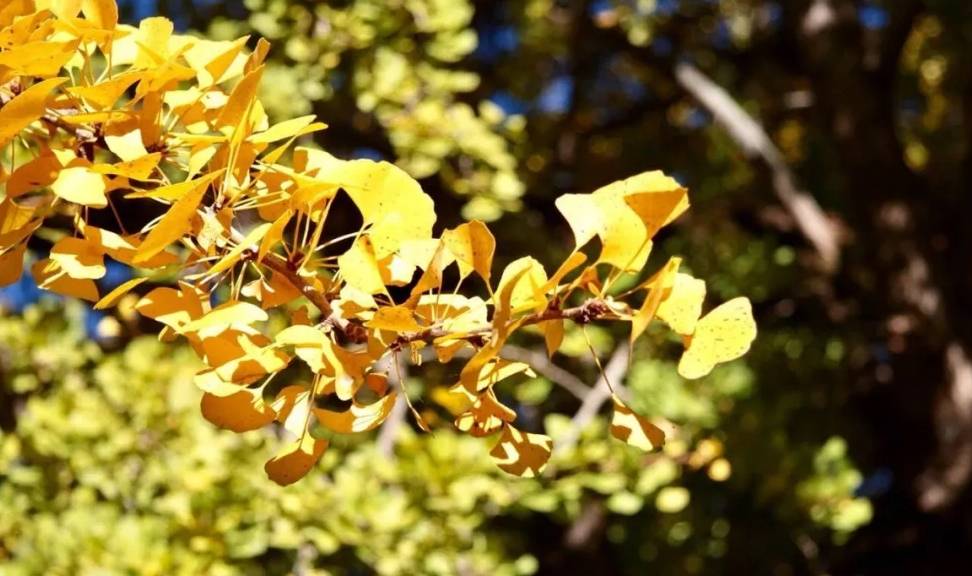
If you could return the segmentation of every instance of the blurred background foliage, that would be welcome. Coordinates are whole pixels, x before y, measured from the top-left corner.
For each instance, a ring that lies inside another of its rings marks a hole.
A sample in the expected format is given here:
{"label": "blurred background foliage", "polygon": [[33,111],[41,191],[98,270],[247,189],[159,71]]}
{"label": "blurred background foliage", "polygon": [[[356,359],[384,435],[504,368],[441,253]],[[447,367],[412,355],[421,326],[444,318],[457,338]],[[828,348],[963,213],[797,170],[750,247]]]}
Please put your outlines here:
{"label": "blurred background foliage", "polygon": [[[268,482],[261,471],[275,438],[218,431],[199,416],[192,355],[178,346],[156,344],[126,305],[106,316],[71,302],[41,301],[29,278],[0,292],[0,447],[0,574],[574,574],[966,574],[972,535],[969,477],[972,470],[972,308],[972,228],[963,221],[972,209],[972,5],[965,0],[297,0],[130,0],[121,4],[127,21],[164,13],[181,28],[216,38],[267,36],[273,43],[263,99],[275,120],[314,112],[330,125],[314,142],[339,156],[392,159],[418,178],[437,203],[442,228],[472,217],[489,220],[499,242],[498,266],[527,253],[552,268],[573,248],[570,232],[552,205],[561,193],[587,191],[640,171],[663,168],[691,189],[693,208],[654,246],[655,263],[680,253],[693,274],[706,279],[714,302],[745,294],[753,300],[761,333],[750,355],[697,382],[682,382],[673,369],[675,343],[658,333],[640,341],[624,379],[635,409],[672,423],[677,431],[663,453],[643,456],[608,438],[602,412],[570,447],[580,399],[550,370],[504,390],[523,421],[567,443],[540,481],[514,480],[493,469],[484,443],[440,429],[426,436],[405,425],[337,444],[308,478],[285,490]],[[430,419],[449,419],[435,392],[456,378],[454,365],[412,371],[407,386]],[[587,386],[597,381],[580,334],[570,334],[554,362]],[[591,333],[605,360],[627,341],[620,327],[605,326]],[[538,336],[518,341],[524,355],[542,345]],[[118,268],[106,281],[120,284],[129,272]],[[839,260],[828,259],[827,241],[836,246]]]}

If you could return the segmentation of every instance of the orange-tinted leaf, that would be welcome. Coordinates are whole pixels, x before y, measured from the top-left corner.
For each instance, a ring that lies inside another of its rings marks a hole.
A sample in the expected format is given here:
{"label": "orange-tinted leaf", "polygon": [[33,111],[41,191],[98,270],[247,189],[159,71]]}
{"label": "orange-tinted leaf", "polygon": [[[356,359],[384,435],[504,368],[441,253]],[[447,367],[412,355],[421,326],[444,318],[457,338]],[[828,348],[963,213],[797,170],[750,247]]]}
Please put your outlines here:
{"label": "orange-tinted leaf", "polygon": [[396,332],[416,332],[421,330],[421,326],[417,323],[411,310],[404,306],[389,306],[379,308],[375,313],[372,319],[365,323],[367,327],[382,330],[388,330]]}
{"label": "orange-tinted leaf", "polygon": [[133,262],[137,265],[147,261],[161,252],[170,245],[178,240],[191,229],[193,217],[206,191],[206,186],[197,186],[172,205],[156,226],[149,233],[137,250]]}
{"label": "orange-tinted leaf", "polygon": [[26,249],[26,243],[21,243],[4,252],[0,253],[0,286],[5,286],[16,282],[21,278],[23,271],[24,256]]}
{"label": "orange-tinted leaf", "polygon": [[498,401],[493,390],[489,388],[480,394],[470,408],[456,419],[455,426],[461,431],[479,437],[493,434],[505,424],[514,421],[517,414],[511,409]]}
{"label": "orange-tinted leaf", "polygon": [[507,423],[498,442],[490,453],[497,465],[506,472],[519,477],[535,477],[542,473],[551,454],[552,444],[551,438],[545,435],[529,433],[519,430]]}
{"label": "orange-tinted leaf", "polygon": [[95,310],[101,310],[113,307],[121,298],[130,292],[134,288],[148,280],[148,278],[142,277],[131,279],[120,285],[99,300],[94,307]]}
{"label": "orange-tinted leaf", "polygon": [[59,241],[51,248],[50,257],[69,277],[77,279],[99,279],[105,275],[106,271],[103,259],[103,253],[99,246],[81,238],[65,237]]}
{"label": "orange-tinted leaf", "polygon": [[279,454],[266,463],[265,470],[270,479],[281,486],[289,485],[303,478],[313,467],[321,457],[328,445],[327,440],[317,439],[307,435],[290,444]]}
{"label": "orange-tinted leaf", "polygon": [[49,186],[56,180],[62,165],[56,156],[50,153],[43,153],[32,160],[18,167],[10,176],[6,183],[6,193],[8,198],[16,198],[28,192]]}
{"label": "orange-tinted leaf", "polygon": [[261,428],[271,423],[277,415],[264,401],[259,395],[259,391],[244,389],[229,396],[217,396],[207,392],[202,395],[201,407],[203,416],[214,425],[240,433]]}
{"label": "orange-tinted leaf", "polygon": [[393,408],[397,397],[397,393],[393,392],[373,403],[364,405],[354,402],[349,410],[342,412],[335,412],[323,409],[312,409],[315,415],[320,423],[335,432],[345,434],[364,432],[375,429],[383,423]]}
{"label": "orange-tinted leaf", "polygon": [[667,176],[660,171],[651,171],[634,177],[628,185],[629,190],[624,200],[641,219],[645,226],[649,238],[653,237],[661,228],[677,218],[689,208],[689,203],[686,189],[682,187],[673,179]]}
{"label": "orange-tinted leaf", "polygon": [[34,262],[31,271],[36,283],[41,288],[59,294],[95,302],[99,299],[97,287],[94,281],[90,279],[73,279],[55,262],[49,259]]}
{"label": "orange-tinted leaf", "polygon": [[178,331],[195,319],[201,317],[206,309],[203,303],[208,304],[207,295],[183,284],[179,289],[164,287],[156,288],[144,296],[136,305],[136,309],[140,314],[153,319]]}
{"label": "orange-tinted leaf", "polygon": [[646,451],[656,450],[663,446],[665,439],[664,431],[633,411],[624,404],[617,395],[613,395],[614,410],[610,429],[612,436],[630,445]]}
{"label": "orange-tinted leaf", "polygon": [[540,326],[544,336],[545,344],[548,356],[552,358],[562,344],[564,336],[564,321],[560,319],[543,322]]}

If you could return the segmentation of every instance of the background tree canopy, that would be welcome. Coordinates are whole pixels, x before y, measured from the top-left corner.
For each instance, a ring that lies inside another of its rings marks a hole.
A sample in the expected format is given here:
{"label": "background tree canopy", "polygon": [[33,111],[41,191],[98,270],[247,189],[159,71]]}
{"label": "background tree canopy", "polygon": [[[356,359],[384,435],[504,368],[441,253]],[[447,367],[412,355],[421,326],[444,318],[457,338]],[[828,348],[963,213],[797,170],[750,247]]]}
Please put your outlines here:
{"label": "background tree canopy", "polygon": [[[283,1],[136,0],[121,4],[125,22],[163,13],[180,27],[216,39],[264,36],[273,42],[262,99],[274,121],[314,112],[330,127],[309,140],[342,158],[365,157],[393,161],[422,182],[446,227],[473,217],[493,222],[499,266],[528,252],[547,264],[560,262],[574,244],[553,200],[565,192],[586,191],[648,169],[664,169],[692,191],[693,210],[657,239],[652,257],[657,266],[676,253],[720,301],[744,294],[752,298],[761,333],[750,355],[692,383],[678,378],[670,340],[658,333],[639,343],[628,366],[623,328],[592,330],[595,345],[631,391],[633,407],[676,423],[680,432],[662,453],[645,456],[609,440],[586,390],[597,378],[581,334],[568,332],[562,352],[548,366],[537,338],[522,338],[515,350],[544,366],[538,378],[506,392],[521,418],[544,423],[555,440],[569,440],[540,480],[513,480],[494,470],[481,443],[441,430],[430,436],[402,424],[333,445],[315,473],[286,490],[268,482],[259,470],[274,439],[258,431],[241,436],[217,430],[199,417],[194,358],[186,349],[155,343],[150,327],[125,308],[107,315],[73,302],[40,301],[29,275],[0,295],[0,425],[0,573],[138,573],[529,574],[533,573],[662,574],[960,574],[972,536],[972,333],[970,308],[972,228],[962,223],[972,205],[972,6],[964,0],[759,0]],[[429,419],[450,417],[435,395],[436,384],[456,376],[431,366],[407,379]],[[119,266],[101,281],[109,288],[126,280],[130,272]]]}

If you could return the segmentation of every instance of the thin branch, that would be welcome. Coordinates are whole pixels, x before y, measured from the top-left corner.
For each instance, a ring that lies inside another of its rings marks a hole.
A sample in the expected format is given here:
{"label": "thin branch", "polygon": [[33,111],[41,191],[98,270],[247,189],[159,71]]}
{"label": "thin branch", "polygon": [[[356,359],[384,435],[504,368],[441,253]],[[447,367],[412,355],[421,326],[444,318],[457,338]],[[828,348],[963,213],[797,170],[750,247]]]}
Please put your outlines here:
{"label": "thin branch", "polygon": [[582,401],[592,389],[583,381],[553,362],[543,350],[533,350],[513,345],[506,345],[501,351],[500,356],[506,359],[523,362],[530,365],[537,373],[563,388]]}
{"label": "thin branch", "polygon": [[794,218],[800,231],[814,247],[827,271],[835,271],[838,265],[840,248],[837,232],[817,202],[809,193],[798,189],[794,176],[779,150],[759,123],[724,89],[690,63],[680,62],[674,68],[675,77],[679,84],[707,109],[749,158],[759,158],[771,172],[773,186],[779,200]]}
{"label": "thin branch", "polygon": [[603,405],[611,396],[611,391],[605,382],[610,381],[619,394],[623,396],[627,395],[627,389],[623,386],[622,381],[628,368],[629,348],[626,343],[617,347],[604,369],[604,379],[599,373],[597,382],[586,395],[580,407],[571,420],[571,427],[563,438],[558,441],[555,447],[555,454],[561,454],[568,451],[576,445],[581,433],[597,414]]}
{"label": "thin branch", "polygon": [[[394,460],[394,450],[401,428],[405,421],[407,410],[407,400],[403,393],[397,397],[393,407],[378,435],[376,442],[379,453],[390,460]],[[407,365],[400,367],[398,371],[391,369],[388,363],[393,357],[389,355],[383,358],[383,366],[378,368],[388,374],[388,383],[391,388],[400,387],[399,370],[403,378],[407,378]]]}

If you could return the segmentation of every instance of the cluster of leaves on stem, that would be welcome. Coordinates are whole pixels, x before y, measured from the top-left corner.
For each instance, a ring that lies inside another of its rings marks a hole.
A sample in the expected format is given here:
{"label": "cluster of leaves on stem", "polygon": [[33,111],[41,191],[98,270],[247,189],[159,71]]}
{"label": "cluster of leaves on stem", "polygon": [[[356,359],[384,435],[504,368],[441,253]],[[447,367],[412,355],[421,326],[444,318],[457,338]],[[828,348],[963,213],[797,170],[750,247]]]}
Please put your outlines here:
{"label": "cluster of leaves on stem", "polygon": [[[202,414],[216,425],[243,433],[279,422],[290,439],[264,467],[271,480],[287,485],[304,476],[329,446],[323,432],[349,434],[371,430],[384,423],[400,395],[411,408],[398,373],[403,361],[419,362],[421,350],[430,346],[441,363],[469,355],[453,387],[457,429],[475,436],[499,436],[490,454],[502,470],[522,477],[540,474],[551,453],[551,438],[515,427],[516,413],[496,398],[495,384],[531,368],[500,356],[512,334],[531,324],[542,332],[550,355],[560,347],[566,322],[631,321],[633,342],[656,317],[684,339],[685,349],[677,370],[685,378],[697,378],[746,352],[756,332],[748,299],[736,298],[702,315],[705,283],[679,271],[678,258],[618,299],[608,292],[621,276],[643,271],[655,233],[688,209],[687,190],[660,172],[647,172],[586,194],[566,194],[555,202],[574,233],[577,248],[551,276],[530,256],[511,262],[493,285],[494,238],[484,223],[472,221],[434,236],[435,204],[412,177],[388,162],[340,160],[322,151],[295,146],[297,138],[327,128],[310,115],[271,125],[257,96],[269,47],[263,39],[246,52],[246,38],[220,42],[175,35],[170,20],[150,17],[135,28],[118,24],[114,0],[18,0],[0,9],[0,128],[5,195],[0,206],[0,281],[11,282],[20,277],[28,241],[39,230],[68,220],[70,229],[31,270],[39,287],[112,307],[141,283],[175,270],[178,285],[153,288],[137,302],[136,310],[164,325],[160,338],[184,337],[207,366],[193,380],[203,391]],[[664,431],[630,409],[615,395],[611,434],[632,445],[651,450],[664,442]],[[332,234],[331,207],[344,194],[360,212],[363,225],[352,234]],[[147,272],[104,295],[95,282],[106,274],[105,256]],[[157,203],[159,215],[137,231],[127,229],[128,204]],[[274,377],[295,364],[312,374],[307,384],[274,385]],[[286,305],[287,328],[269,334],[268,310]],[[485,285],[487,298],[459,294],[462,283],[473,274]],[[117,232],[90,223],[100,210],[116,216]],[[601,251],[593,261],[580,249],[598,237]],[[455,263],[458,283],[446,282]],[[413,407],[419,427],[428,427]],[[224,301],[213,305],[218,288]]]}

